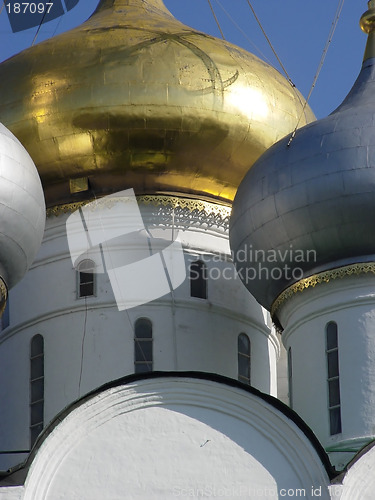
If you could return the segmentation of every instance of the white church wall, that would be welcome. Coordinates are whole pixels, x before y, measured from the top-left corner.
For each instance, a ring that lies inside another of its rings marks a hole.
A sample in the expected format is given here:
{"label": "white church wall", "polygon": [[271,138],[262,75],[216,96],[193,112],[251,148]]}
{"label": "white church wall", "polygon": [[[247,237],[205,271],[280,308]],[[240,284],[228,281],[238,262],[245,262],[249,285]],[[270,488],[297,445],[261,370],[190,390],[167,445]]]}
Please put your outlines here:
{"label": "white church wall", "polygon": [[24,489],[23,485],[18,487],[0,487],[0,500],[22,500],[23,498],[24,493]]}
{"label": "white church wall", "polygon": [[[27,367],[23,364],[14,361],[28,359],[29,354],[27,340],[19,337],[14,337],[9,339],[6,343],[2,344],[0,350],[0,364],[1,368],[0,373],[0,424],[1,440],[0,469],[5,470],[12,465],[23,462],[28,453],[18,453],[29,450],[29,380]],[[13,434],[11,429],[17,429],[17,432]],[[12,451],[17,452],[12,455]]]}
{"label": "white church wall", "polygon": [[[373,411],[373,403],[375,396],[375,339],[373,335],[375,324],[374,285],[375,279],[372,275],[338,279],[297,294],[282,307],[280,318],[284,326],[283,341],[287,349],[292,347],[293,369],[293,407],[314,431],[326,449],[331,452],[334,463],[341,469],[355,453],[374,436],[375,418]],[[339,373],[342,432],[331,436],[329,426],[326,344],[326,325],[331,321],[337,322],[338,331]]]}
{"label": "white church wall", "polygon": [[[0,372],[0,385],[4,402],[0,424],[3,429],[2,436],[8,436],[6,442],[0,444],[0,448],[29,450],[29,393],[30,341],[37,333],[44,337],[45,360],[44,419],[45,425],[63,408],[79,397],[109,381],[134,373],[134,324],[138,318],[149,318],[153,326],[153,371],[193,370],[216,373],[238,379],[237,338],[240,333],[247,333],[251,342],[251,384],[264,392],[276,395],[276,360],[279,349],[278,340],[265,323],[262,309],[251,296],[237,277],[230,259],[227,234],[222,229],[213,227],[197,230],[188,226],[180,234],[183,244],[187,273],[191,262],[199,258],[203,260],[208,270],[208,299],[190,298],[190,286],[188,278],[173,293],[139,306],[121,311],[117,307],[108,275],[104,273],[96,275],[95,297],[77,298],[77,274],[71,262],[66,236],[65,224],[69,213],[47,218],[47,228],[41,250],[32,268],[21,283],[10,294],[10,325],[2,333],[0,339],[0,358],[10,370]],[[21,462],[19,456],[0,456],[0,468],[7,468]],[[148,205],[144,220],[151,220],[153,213]]]}
{"label": "white church wall", "polygon": [[289,405],[289,397],[288,374],[288,370],[287,353],[284,345],[280,341],[280,353],[279,358],[277,364],[277,397],[285,404]]}

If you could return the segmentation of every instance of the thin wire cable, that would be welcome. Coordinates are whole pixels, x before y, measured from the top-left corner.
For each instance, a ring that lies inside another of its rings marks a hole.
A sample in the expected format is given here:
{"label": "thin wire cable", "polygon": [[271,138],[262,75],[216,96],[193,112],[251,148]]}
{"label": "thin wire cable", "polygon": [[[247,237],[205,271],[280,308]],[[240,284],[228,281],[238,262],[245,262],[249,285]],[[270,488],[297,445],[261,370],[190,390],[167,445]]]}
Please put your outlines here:
{"label": "thin wire cable", "polygon": [[[177,343],[177,338],[176,315],[176,299],[173,286],[171,288],[172,306],[172,324],[173,336],[174,358],[175,370],[178,370],[178,366]],[[173,243],[175,240],[175,206],[173,206],[172,211],[172,230],[171,239]],[[166,274],[167,273],[167,269],[165,269]]]}
{"label": "thin wire cable", "polygon": [[285,67],[279,57],[264,29],[252,5],[249,0],[247,0],[247,2],[259,26],[271,49],[279,64],[291,85],[295,88],[295,85],[289,75]]}
{"label": "thin wire cable", "polygon": [[[32,46],[34,45],[44,20],[45,16],[47,12],[47,9],[45,9],[45,11],[40,24],[39,24],[38,28],[31,45]],[[55,36],[56,33],[61,23],[63,16],[64,15],[60,16],[59,20],[52,35],[52,37]],[[1,7],[0,8],[0,16],[4,9],[6,2],[6,0],[3,0],[3,3]]]}
{"label": "thin wire cable", "polygon": [[212,0],[208,0],[209,5],[216,22],[217,25],[223,39],[225,40],[225,37],[222,30],[217,17],[212,6],[211,1]]}
{"label": "thin wire cable", "polygon": [[[112,269],[116,268],[112,259],[112,255],[107,239],[100,244],[101,256],[104,270],[107,274],[107,267],[104,255],[104,250],[105,248],[108,260],[111,264]],[[129,313],[129,309],[125,307],[125,312],[130,328],[131,334],[132,332],[134,342],[136,342],[135,331],[135,327]],[[101,200],[96,195],[94,189],[90,189],[96,203],[97,203]],[[100,214],[100,221],[102,230],[105,231],[105,224],[103,219]],[[138,341],[139,347],[141,351],[145,361],[147,361],[146,356],[142,347]],[[117,282],[117,277],[115,273],[114,277]],[[120,288],[118,281],[117,283],[119,288]]]}
{"label": "thin wire cable", "polygon": [[330,31],[320,61],[309,92],[304,104],[303,108],[295,128],[291,136],[287,145],[289,147],[293,140],[296,134],[296,132],[312,93],[315,87],[322,68],[330,45],[340,17],[345,0],[339,0],[334,19],[331,25]]}
{"label": "thin wire cable", "polygon": [[[285,68],[282,64],[280,59],[277,55],[275,50],[272,45],[254,11],[253,12],[256,19],[261,28],[262,32],[269,44],[286,76],[288,81],[292,88],[292,89],[300,103],[303,107],[304,101],[299,92],[298,92],[294,83],[287,72]],[[249,42],[256,48],[263,58],[266,61],[272,66],[273,64],[265,54],[263,54],[261,50],[256,46],[242,29],[230,15],[223,6],[220,1],[221,0],[216,0],[216,1],[231,21]]]}
{"label": "thin wire cable", "polygon": [[269,64],[273,64],[272,63],[269,59],[260,49],[248,36],[246,32],[242,29],[229,13],[224,7],[219,0],[216,0],[216,1],[225,14],[236,28],[237,28],[248,42],[257,50],[264,60],[268,62]]}
{"label": "thin wire cable", "polygon": [[64,15],[61,15],[57,23],[54,31],[51,37],[52,38],[54,37],[61,23],[63,18],[64,18]]}
{"label": "thin wire cable", "polygon": [[31,46],[33,46],[36,40],[39,33],[44,20],[47,13],[47,9],[45,9],[43,15],[33,40]]}

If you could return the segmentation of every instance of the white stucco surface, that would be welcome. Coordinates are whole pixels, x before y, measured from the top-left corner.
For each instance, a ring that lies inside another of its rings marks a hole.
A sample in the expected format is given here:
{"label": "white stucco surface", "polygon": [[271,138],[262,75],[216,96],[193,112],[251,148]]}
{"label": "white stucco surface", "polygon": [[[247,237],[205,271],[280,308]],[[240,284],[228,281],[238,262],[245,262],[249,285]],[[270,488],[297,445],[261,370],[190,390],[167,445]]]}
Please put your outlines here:
{"label": "white stucco surface", "polygon": [[41,445],[31,465],[25,485],[23,500],[89,500],[160,499],[212,497],[219,498],[250,498],[259,499],[266,495],[282,499],[284,490],[306,491],[305,498],[314,498],[311,493],[312,488],[321,491],[320,498],[329,499],[327,475],[312,444],[291,420],[262,399],[239,388],[208,380],[185,378],[165,377],[134,382],[106,390],[78,406],[57,426]]}
{"label": "white stucco surface", "polygon": [[[329,452],[334,465],[340,470],[352,459],[356,452],[374,438],[375,424],[374,406],[375,394],[375,297],[374,290],[375,278],[371,273],[367,275],[356,275],[330,281],[296,294],[283,305],[280,317],[284,327],[283,340],[286,349],[292,348],[293,366],[293,408],[314,431],[325,448]],[[326,346],[326,326],[331,321],[337,323],[338,339],[339,374],[342,432],[331,436],[329,426]]]}
{"label": "white stucco surface", "polygon": [[372,446],[350,466],[348,471],[344,478],[343,483],[341,500],[373,500],[375,496],[375,478],[373,473],[375,466],[375,448]]}
{"label": "white stucco surface", "polygon": [[[276,366],[280,343],[267,322],[267,316],[239,279],[230,258],[228,235],[225,228],[216,226],[202,215],[193,220],[190,212],[186,210],[180,217],[179,237],[183,248],[183,260],[188,277],[190,264],[198,259],[204,260],[208,273],[207,299],[191,297],[189,277],[172,292],[150,302],[122,311],[118,309],[108,275],[104,272],[96,274],[95,296],[80,299],[77,295],[77,273],[72,263],[67,242],[66,223],[69,213],[48,216],[43,244],[35,262],[21,283],[10,292],[10,325],[0,333],[0,396],[0,450],[28,450],[30,446],[29,431],[29,413],[30,341],[35,334],[43,335],[45,352],[44,419],[45,426],[61,410],[81,396],[110,381],[134,373],[134,326],[138,318],[147,318],[152,322],[153,336],[153,371],[201,371],[219,374],[238,379],[238,334],[245,333],[251,341],[251,384],[260,390],[273,395],[277,395]],[[160,221],[160,210],[163,210],[163,228],[170,229],[171,213],[166,209],[149,205],[141,205],[143,221],[154,228]],[[6,469],[23,461],[28,454],[0,455],[0,469]]]}
{"label": "white stucco surface", "polygon": [[23,486],[20,486],[16,487],[0,487],[0,499],[3,500],[22,500],[24,493],[24,488]]}

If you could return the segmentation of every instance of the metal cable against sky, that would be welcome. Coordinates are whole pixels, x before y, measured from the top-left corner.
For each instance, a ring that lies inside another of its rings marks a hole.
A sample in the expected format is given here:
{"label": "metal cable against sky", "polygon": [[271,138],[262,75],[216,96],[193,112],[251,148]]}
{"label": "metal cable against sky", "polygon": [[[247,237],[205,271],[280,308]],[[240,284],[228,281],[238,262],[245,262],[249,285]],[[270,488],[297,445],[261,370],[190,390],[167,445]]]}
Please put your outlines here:
{"label": "metal cable against sky", "polygon": [[285,67],[279,57],[264,29],[252,5],[249,0],[247,0],[247,2],[259,26],[271,49],[288,80],[293,87],[295,87],[295,85],[289,75]]}
{"label": "metal cable against sky", "polygon": [[42,18],[38,27],[35,35],[31,44],[31,46],[33,46],[36,40],[39,33],[44,20],[47,13],[47,9],[44,9],[44,12]]}
{"label": "metal cable against sky", "polygon": [[225,8],[219,0],[216,0],[216,1],[225,14],[232,23],[236,28],[244,37],[259,53],[265,61],[272,65],[272,63],[269,59],[260,49],[248,36],[246,33],[233,18]]}
{"label": "metal cable against sky", "polygon": [[217,25],[223,39],[224,41],[225,39],[225,37],[222,30],[217,17],[212,6],[211,1],[212,0],[208,0],[209,5],[212,13]]}
{"label": "metal cable against sky", "polygon": [[[292,87],[296,95],[302,106],[304,105],[302,99],[301,101],[300,95],[296,90],[296,86],[289,75],[286,69],[271,42],[264,29],[249,0],[247,2],[261,30],[272,51],[276,58],[286,77],[288,81]],[[235,25],[240,32],[245,35],[248,40],[250,41],[247,36],[234,20],[233,20],[229,14],[221,4],[220,0],[216,0],[219,5]],[[260,50],[259,51],[263,56],[263,58],[267,60],[272,65],[268,58],[262,54]],[[305,110],[306,104],[304,108]]]}
{"label": "metal cable against sky", "polygon": [[302,110],[301,114],[294,130],[288,142],[287,146],[290,146],[296,134],[299,124],[310,98],[313,91],[316,85],[319,75],[324,64],[325,59],[335,31],[340,17],[345,0],[339,0],[334,19],[331,25],[330,31],[324,49],[315,75],[309,92]]}

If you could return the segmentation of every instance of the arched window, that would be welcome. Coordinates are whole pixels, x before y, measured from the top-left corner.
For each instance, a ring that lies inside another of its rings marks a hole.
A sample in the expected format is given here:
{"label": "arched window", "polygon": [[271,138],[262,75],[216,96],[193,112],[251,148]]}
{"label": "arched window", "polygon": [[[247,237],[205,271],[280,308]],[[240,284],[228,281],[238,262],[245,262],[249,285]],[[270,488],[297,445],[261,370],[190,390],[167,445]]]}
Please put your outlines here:
{"label": "arched window", "polygon": [[95,292],[95,264],[92,260],[86,259],[79,263],[77,270],[77,275],[78,287],[77,294],[79,298],[84,297],[94,296]]}
{"label": "arched window", "polygon": [[190,268],[190,289],[191,297],[194,297],[203,299],[207,299],[207,270],[205,265],[200,259],[191,263]]}
{"label": "arched window", "polygon": [[134,344],[135,350],[134,355],[135,373],[143,373],[152,371],[153,367],[153,347],[152,328],[152,324],[150,320],[146,318],[139,318],[135,324],[135,331]]}
{"label": "arched window", "polygon": [[289,400],[289,404],[290,408],[293,408],[293,384],[292,377],[293,373],[292,366],[292,351],[291,347],[289,347],[288,352],[287,364],[288,368],[288,382]]}
{"label": "arched window", "polygon": [[341,413],[340,387],[339,378],[339,364],[338,341],[338,328],[336,322],[329,322],[326,326],[326,347],[327,369],[328,397],[329,420],[330,426],[330,434],[333,435],[338,434],[342,432]]}
{"label": "arched window", "polygon": [[30,347],[30,437],[31,447],[34,444],[36,439],[42,430],[44,425],[44,338],[39,334],[32,337]]}
{"label": "arched window", "polygon": [[250,386],[251,380],[251,346],[249,338],[246,334],[242,333],[238,336],[238,380]]}

